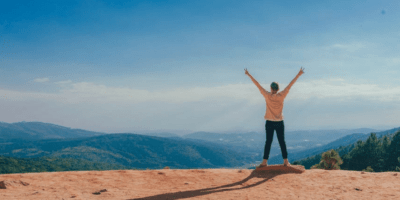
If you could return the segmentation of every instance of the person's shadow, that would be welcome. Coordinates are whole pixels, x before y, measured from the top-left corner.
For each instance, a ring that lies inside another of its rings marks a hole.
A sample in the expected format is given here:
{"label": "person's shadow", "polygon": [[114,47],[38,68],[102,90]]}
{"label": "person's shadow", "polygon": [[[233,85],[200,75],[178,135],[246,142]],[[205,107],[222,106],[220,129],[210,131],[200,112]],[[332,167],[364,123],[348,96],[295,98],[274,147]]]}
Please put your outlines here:
{"label": "person's shadow", "polygon": [[[237,182],[221,186],[201,189],[195,190],[191,190],[179,192],[160,194],[152,196],[130,199],[128,200],[157,200],[164,199],[162,200],[180,199],[189,198],[199,196],[212,194],[213,193],[229,191],[247,189],[259,185],[273,178],[278,175],[282,174],[293,173],[302,173],[297,171],[282,171],[278,170],[258,171],[254,170],[249,176],[242,180]],[[244,184],[254,177],[263,178],[263,180],[257,182],[249,185]],[[243,186],[238,188],[237,186]]]}

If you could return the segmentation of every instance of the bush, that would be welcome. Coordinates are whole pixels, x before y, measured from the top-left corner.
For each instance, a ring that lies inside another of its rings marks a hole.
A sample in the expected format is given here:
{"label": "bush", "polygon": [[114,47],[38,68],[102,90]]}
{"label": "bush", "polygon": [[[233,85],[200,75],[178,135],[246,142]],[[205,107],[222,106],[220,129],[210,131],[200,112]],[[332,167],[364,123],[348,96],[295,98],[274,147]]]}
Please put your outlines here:
{"label": "bush", "polygon": [[322,154],[320,163],[312,166],[311,169],[316,169],[335,170],[340,170],[340,166],[339,165],[343,164],[343,162],[339,155],[336,151],[332,149]]}
{"label": "bush", "polygon": [[361,171],[368,172],[374,172],[374,170],[370,167],[372,166],[369,166],[365,169]]}
{"label": "bush", "polygon": [[298,161],[295,161],[291,164],[295,165],[299,165],[302,164]]}

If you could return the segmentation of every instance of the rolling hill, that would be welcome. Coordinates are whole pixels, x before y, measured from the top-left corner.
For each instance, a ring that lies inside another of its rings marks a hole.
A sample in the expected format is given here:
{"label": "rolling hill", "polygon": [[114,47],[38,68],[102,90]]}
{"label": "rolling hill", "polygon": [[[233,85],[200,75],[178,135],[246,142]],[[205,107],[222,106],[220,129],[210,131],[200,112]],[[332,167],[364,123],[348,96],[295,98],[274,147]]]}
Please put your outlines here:
{"label": "rolling hill", "polygon": [[99,162],[122,165],[127,167],[141,169],[149,168],[153,169],[168,166],[172,168],[207,168],[230,167],[240,166],[249,161],[250,157],[223,146],[193,140],[193,141],[178,139],[179,140],[151,136],[147,136],[132,134],[108,134],[86,138],[64,139],[54,139],[34,141],[28,141],[24,140],[9,142],[0,146],[0,155],[22,158],[49,157],[68,158],[83,159],[94,162]]}
{"label": "rolling hill", "polygon": [[56,138],[62,139],[67,138],[75,138],[90,137],[94,136],[103,135],[104,133],[83,130],[81,129],[73,129],[53,124],[38,122],[28,122],[8,123],[0,122],[0,141],[4,142],[16,139],[19,140],[36,140]]}

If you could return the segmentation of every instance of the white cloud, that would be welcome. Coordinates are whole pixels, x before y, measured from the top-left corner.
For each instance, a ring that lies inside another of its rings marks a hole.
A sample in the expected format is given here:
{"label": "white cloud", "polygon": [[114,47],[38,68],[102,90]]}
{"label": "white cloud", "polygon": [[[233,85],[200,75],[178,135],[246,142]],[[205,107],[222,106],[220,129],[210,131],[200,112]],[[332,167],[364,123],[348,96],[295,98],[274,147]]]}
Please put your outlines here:
{"label": "white cloud", "polygon": [[[112,87],[93,83],[83,82],[65,85],[60,91],[55,93],[35,92],[26,92],[0,89],[0,101],[4,104],[10,104],[9,108],[20,108],[24,110],[23,115],[18,112],[9,111],[7,115],[0,115],[0,119],[7,120],[14,119],[18,121],[46,121],[54,123],[72,123],[79,124],[91,130],[108,130],[112,132],[119,130],[127,131],[131,130],[174,129],[185,129],[197,131],[224,131],[232,129],[256,129],[263,132],[262,122],[265,111],[264,99],[254,84],[233,84],[211,87],[180,88],[150,91],[124,87]],[[398,124],[395,108],[399,107],[400,93],[400,87],[396,86],[389,88],[373,84],[352,84],[343,79],[299,81],[292,88],[287,99],[284,114],[288,123],[293,127],[298,127],[305,129],[335,124],[337,126],[365,127],[372,123],[391,124]],[[269,85],[262,84],[266,89]],[[307,106],[310,101],[315,103]],[[287,85],[281,84],[282,89]],[[61,110],[54,113],[54,109]],[[376,100],[382,103],[375,104]],[[392,112],[387,108],[392,108]]]}
{"label": "white cloud", "polygon": [[307,82],[302,82],[296,83],[296,90],[291,91],[291,95],[288,96],[288,100],[293,99],[303,99],[316,98],[320,99],[327,98],[337,98],[341,100],[350,100],[353,98],[365,98],[369,100],[374,100],[387,102],[388,101],[400,101],[400,86],[386,87],[380,86],[376,84],[355,84],[346,82],[344,79],[331,79],[329,80],[315,80]]}
{"label": "white cloud", "polygon": [[[242,83],[211,87],[178,88],[167,90],[150,91],[125,87],[111,87],[104,85],[86,82],[69,84],[69,88],[64,87],[57,93],[24,92],[0,90],[0,93],[6,93],[8,97],[21,100],[25,99],[28,100],[31,98],[36,99],[53,100],[64,103],[70,103],[74,104],[87,102],[104,104],[109,103],[117,103],[132,104],[144,102],[162,102],[173,103],[196,102],[202,101],[205,102],[217,102],[221,103],[235,101],[246,101],[251,104],[259,104],[264,103],[264,99],[255,85],[251,83],[243,84]],[[319,80],[313,80],[305,82],[298,81],[291,89],[286,101],[295,100],[306,100],[312,98],[323,99],[330,98],[328,99],[336,98],[341,101],[350,100],[354,98],[365,98],[369,100],[384,101],[400,101],[400,86],[386,87],[380,86],[376,84],[358,84],[350,83],[343,79],[337,79]],[[63,81],[59,84],[71,83],[71,81]],[[261,84],[268,90],[269,85]],[[282,90],[287,85],[281,84]]]}
{"label": "white cloud", "polygon": [[330,46],[327,47],[327,49],[338,49],[347,51],[354,52],[361,49],[365,48],[368,46],[364,43],[352,43],[348,44],[334,44]]}
{"label": "white cloud", "polygon": [[49,80],[49,78],[38,78],[34,79],[34,82],[40,82],[41,83],[50,81]]}
{"label": "white cloud", "polygon": [[72,83],[72,81],[71,80],[67,80],[65,81],[59,81],[54,83],[57,84],[62,85]]}

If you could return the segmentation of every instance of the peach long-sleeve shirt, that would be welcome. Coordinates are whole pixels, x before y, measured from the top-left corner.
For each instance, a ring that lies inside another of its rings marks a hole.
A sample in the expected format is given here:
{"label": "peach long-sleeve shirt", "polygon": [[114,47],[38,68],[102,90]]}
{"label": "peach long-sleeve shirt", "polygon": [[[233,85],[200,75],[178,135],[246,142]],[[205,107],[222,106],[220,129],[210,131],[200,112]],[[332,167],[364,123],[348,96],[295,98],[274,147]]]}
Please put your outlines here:
{"label": "peach long-sleeve shirt", "polygon": [[283,111],[284,101],[292,85],[293,85],[300,75],[297,75],[286,88],[282,91],[275,94],[271,94],[273,93],[267,91],[249,74],[248,74],[251,79],[258,88],[263,96],[264,96],[266,104],[266,113],[264,117],[265,120],[274,121],[282,121],[284,118],[282,111]]}

